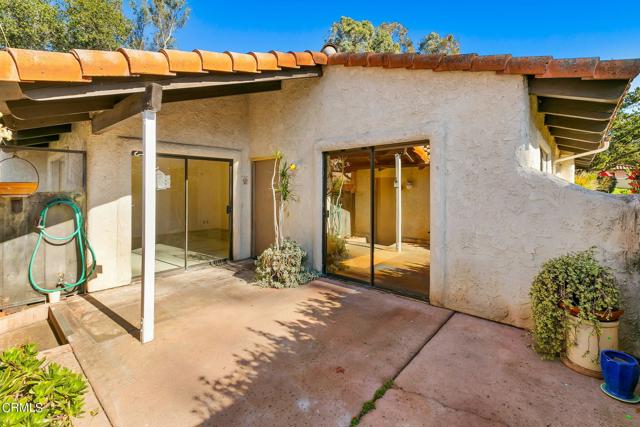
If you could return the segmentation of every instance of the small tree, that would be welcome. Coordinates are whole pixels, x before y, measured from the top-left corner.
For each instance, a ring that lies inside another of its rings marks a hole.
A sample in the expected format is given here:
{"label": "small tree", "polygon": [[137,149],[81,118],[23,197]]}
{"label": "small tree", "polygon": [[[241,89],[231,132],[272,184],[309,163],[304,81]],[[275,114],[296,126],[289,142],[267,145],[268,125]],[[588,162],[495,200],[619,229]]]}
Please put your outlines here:
{"label": "small tree", "polygon": [[[175,32],[184,27],[190,15],[190,9],[187,4],[187,0],[141,0],[138,5],[132,0],[131,3],[131,8],[134,14],[134,24],[130,43],[137,48],[143,48],[147,47],[153,50],[167,49],[176,47]],[[145,39],[145,33],[149,27],[151,34],[149,40]]]}
{"label": "small tree", "polygon": [[419,53],[424,54],[443,54],[447,55],[452,54],[460,54],[460,45],[453,35],[449,34],[443,37],[441,37],[437,32],[432,32],[423,38],[419,45]]}

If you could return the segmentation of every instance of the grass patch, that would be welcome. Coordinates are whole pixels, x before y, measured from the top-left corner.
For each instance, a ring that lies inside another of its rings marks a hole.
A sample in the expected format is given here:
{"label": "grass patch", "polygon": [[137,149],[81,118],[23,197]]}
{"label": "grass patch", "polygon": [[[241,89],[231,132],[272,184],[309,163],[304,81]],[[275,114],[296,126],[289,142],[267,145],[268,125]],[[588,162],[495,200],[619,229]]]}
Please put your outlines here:
{"label": "grass patch", "polygon": [[393,379],[389,379],[380,387],[375,391],[373,398],[365,402],[364,403],[358,415],[354,417],[351,421],[351,426],[357,426],[360,422],[363,416],[364,416],[375,408],[375,402],[379,399],[383,397],[386,392],[394,385]]}

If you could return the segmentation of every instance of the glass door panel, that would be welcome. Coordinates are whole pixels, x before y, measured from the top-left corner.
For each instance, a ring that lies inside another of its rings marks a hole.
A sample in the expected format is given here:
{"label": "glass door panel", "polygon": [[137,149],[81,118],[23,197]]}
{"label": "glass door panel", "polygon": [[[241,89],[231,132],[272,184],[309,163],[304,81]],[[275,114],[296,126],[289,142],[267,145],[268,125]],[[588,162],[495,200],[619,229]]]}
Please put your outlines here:
{"label": "glass door panel", "polygon": [[231,171],[230,162],[210,160],[188,159],[187,163],[188,173],[188,226],[187,230],[188,242],[186,256],[188,266],[230,258],[231,239],[230,212],[230,177]]}
{"label": "glass door panel", "polygon": [[326,187],[325,216],[325,266],[327,273],[335,274],[370,283],[371,275],[371,151],[367,149],[353,151],[348,151],[325,154]]}
{"label": "glass door panel", "polygon": [[[185,253],[186,243],[185,230],[186,226],[185,159],[165,157],[157,157],[156,181],[156,272],[185,267]],[[142,157],[133,156],[132,162],[132,277],[141,276],[141,269],[142,253],[141,249],[142,229]]]}
{"label": "glass door panel", "polygon": [[428,296],[430,251],[429,246],[429,205],[430,201],[429,186],[429,152],[427,144],[405,147],[378,149],[374,151],[374,248],[373,253],[374,285],[412,295],[424,297]]}

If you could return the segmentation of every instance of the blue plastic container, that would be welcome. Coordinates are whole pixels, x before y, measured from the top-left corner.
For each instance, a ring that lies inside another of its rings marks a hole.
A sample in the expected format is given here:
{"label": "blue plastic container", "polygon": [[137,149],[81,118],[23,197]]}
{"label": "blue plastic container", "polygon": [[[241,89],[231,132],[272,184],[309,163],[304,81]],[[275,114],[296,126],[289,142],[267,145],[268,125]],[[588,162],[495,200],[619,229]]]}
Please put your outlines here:
{"label": "blue plastic container", "polygon": [[637,360],[632,356],[624,352],[613,350],[603,350],[600,354],[600,363],[605,383],[601,386],[604,392],[612,397],[625,402],[636,403],[640,401],[640,396],[634,394],[635,389],[639,379],[640,373],[640,366]]}

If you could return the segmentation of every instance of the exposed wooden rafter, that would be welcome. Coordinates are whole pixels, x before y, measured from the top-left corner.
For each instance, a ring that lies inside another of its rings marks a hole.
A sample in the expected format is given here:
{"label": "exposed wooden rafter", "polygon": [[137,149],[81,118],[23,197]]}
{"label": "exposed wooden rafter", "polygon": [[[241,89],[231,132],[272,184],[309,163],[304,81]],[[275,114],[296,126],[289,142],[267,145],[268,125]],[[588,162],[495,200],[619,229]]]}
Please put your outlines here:
{"label": "exposed wooden rafter", "polygon": [[159,84],[153,83],[147,86],[145,92],[131,95],[114,105],[112,109],[101,112],[94,116],[92,120],[92,132],[95,134],[100,134],[105,132],[124,120],[144,111],[149,111],[156,112],[160,111],[162,100],[162,88]]}

